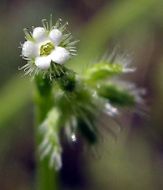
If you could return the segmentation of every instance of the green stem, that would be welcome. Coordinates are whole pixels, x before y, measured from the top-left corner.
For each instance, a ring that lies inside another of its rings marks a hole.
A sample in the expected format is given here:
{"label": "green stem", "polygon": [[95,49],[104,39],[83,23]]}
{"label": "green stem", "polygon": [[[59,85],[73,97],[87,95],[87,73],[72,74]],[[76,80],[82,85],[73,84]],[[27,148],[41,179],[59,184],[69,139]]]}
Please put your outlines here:
{"label": "green stem", "polygon": [[37,167],[36,176],[36,189],[39,190],[57,190],[58,188],[58,178],[56,173],[55,170],[50,168],[48,159],[40,160],[40,157],[38,151],[38,147],[42,139],[40,134],[39,133],[38,127],[46,117],[46,116],[50,109],[53,105],[52,89],[52,85],[49,79],[40,77],[41,76],[37,76],[36,79],[36,94],[35,98],[36,108],[36,127],[35,131],[36,135],[36,169]]}

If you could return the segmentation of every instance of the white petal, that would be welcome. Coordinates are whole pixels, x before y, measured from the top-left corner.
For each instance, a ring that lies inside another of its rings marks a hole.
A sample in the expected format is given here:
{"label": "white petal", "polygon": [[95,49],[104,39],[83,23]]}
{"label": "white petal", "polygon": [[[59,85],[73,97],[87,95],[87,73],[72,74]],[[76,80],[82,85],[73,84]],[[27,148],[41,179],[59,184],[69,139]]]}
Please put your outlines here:
{"label": "white petal", "polygon": [[45,56],[41,57],[37,57],[35,60],[35,64],[38,68],[43,69],[48,69],[50,67],[51,59],[49,56]]}
{"label": "white petal", "polygon": [[51,55],[51,58],[55,63],[62,64],[70,58],[70,55],[69,50],[68,52],[65,48],[59,47],[55,47],[55,50],[51,53],[50,57]]}
{"label": "white petal", "polygon": [[57,29],[53,29],[50,33],[49,35],[50,39],[54,42],[55,46],[59,45],[60,41],[61,43],[62,36],[62,32],[61,31]]}
{"label": "white petal", "polygon": [[33,38],[38,42],[39,42],[45,39],[46,37],[47,39],[47,34],[46,30],[42,27],[36,27],[35,29],[34,27],[33,34]]}
{"label": "white petal", "polygon": [[36,46],[33,42],[29,41],[27,41],[23,44],[22,49],[22,54],[24,57],[33,58],[37,56],[38,54],[38,49],[37,44]]}

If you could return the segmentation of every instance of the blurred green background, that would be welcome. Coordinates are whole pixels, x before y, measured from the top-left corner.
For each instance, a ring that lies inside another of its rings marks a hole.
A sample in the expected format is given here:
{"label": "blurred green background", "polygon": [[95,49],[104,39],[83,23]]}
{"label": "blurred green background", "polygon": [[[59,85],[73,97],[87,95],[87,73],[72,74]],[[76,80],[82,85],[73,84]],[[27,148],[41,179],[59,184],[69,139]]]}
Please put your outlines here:
{"label": "blurred green background", "polygon": [[[52,12],[54,20],[61,17],[65,22],[69,20],[69,28],[73,33],[75,38],[80,39],[78,47],[78,56],[72,60],[69,64],[72,68],[79,72],[83,70],[86,65],[94,61],[101,55],[106,52],[112,52],[115,47],[119,47],[122,52],[126,52],[132,55],[133,63],[137,68],[136,72],[125,77],[125,78],[137,84],[137,86],[145,88],[147,92],[144,98],[147,107],[142,109],[147,109],[148,115],[127,112],[118,119],[122,126],[121,132],[117,134],[116,142],[106,131],[108,130],[100,126],[103,134],[101,142],[95,147],[90,149],[83,146],[79,139],[75,145],[67,145],[64,141],[63,168],[59,175],[60,181],[60,189],[65,190],[69,189],[100,190],[163,190],[163,184],[163,82],[163,0],[44,0],[1,0],[0,3],[0,190],[29,190],[33,189],[35,180],[34,137],[34,106],[32,101],[33,89],[33,83],[18,70],[25,62],[21,59],[20,54],[19,44],[24,41],[23,27],[40,26],[42,17],[48,19]],[[116,131],[116,125],[108,119],[107,124]]]}

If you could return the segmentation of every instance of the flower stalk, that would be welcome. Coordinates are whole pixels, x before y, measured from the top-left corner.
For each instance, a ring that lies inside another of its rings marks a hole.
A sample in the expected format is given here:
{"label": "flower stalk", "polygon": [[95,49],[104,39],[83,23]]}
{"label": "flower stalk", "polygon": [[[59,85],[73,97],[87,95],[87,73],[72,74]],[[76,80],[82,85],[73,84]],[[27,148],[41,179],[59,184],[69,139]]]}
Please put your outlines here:
{"label": "flower stalk", "polygon": [[47,115],[53,104],[52,90],[52,86],[51,83],[48,78],[44,78],[43,80],[42,76],[38,75],[35,79],[36,90],[35,91],[35,118],[36,124],[35,122],[36,128],[35,127],[36,145],[36,190],[57,190],[58,188],[58,178],[57,174],[55,170],[49,167],[49,161],[48,159],[40,160],[39,146],[42,141],[42,137],[40,133],[38,133],[38,127],[45,119]]}

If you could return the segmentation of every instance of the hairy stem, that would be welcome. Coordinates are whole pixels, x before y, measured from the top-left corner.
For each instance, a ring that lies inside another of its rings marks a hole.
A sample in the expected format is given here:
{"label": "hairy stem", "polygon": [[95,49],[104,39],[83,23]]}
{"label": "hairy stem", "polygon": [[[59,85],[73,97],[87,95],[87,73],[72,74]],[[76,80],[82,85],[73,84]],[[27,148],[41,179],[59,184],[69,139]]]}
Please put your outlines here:
{"label": "hairy stem", "polygon": [[36,137],[36,165],[37,169],[36,174],[36,181],[37,181],[36,185],[36,189],[39,190],[57,190],[58,188],[57,175],[54,169],[51,169],[49,166],[49,160],[45,158],[44,160],[40,160],[40,158],[38,150],[39,145],[42,139],[41,135],[39,133],[38,127],[46,117],[47,114],[51,108],[53,104],[52,91],[52,85],[48,78],[44,78],[44,80],[41,76],[37,76],[35,79],[36,83],[36,91],[35,95],[36,111],[35,109],[36,117],[36,127],[35,131]]}

